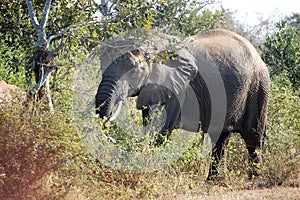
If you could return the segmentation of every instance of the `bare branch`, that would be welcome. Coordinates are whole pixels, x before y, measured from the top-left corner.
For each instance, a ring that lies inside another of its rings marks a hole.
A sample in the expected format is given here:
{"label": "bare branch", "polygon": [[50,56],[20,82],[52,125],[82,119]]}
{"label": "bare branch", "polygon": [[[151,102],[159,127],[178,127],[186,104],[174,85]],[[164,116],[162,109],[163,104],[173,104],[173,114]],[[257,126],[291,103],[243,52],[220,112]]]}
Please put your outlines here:
{"label": "bare branch", "polygon": [[103,16],[109,16],[110,12],[109,14],[108,2],[105,0],[101,0],[101,4],[99,6],[99,10]]}
{"label": "bare branch", "polygon": [[41,65],[44,66],[48,67],[48,70],[45,72],[43,76],[40,80],[35,86],[35,87],[30,90],[27,94],[27,98],[30,98],[38,92],[40,88],[44,85],[52,71],[53,71],[58,68],[57,65],[53,65],[43,64]]}
{"label": "bare branch", "polygon": [[44,10],[43,11],[42,18],[40,22],[40,26],[43,28],[47,27],[46,26],[46,25],[48,18],[50,9],[51,1],[52,0],[47,0],[45,4]]}
{"label": "bare branch", "polygon": [[60,50],[63,48],[64,44],[64,40],[62,39],[60,44],[53,50],[48,51],[48,55],[46,59],[46,60],[50,61],[51,60],[58,55]]}
{"label": "bare branch", "polygon": [[62,39],[60,44],[53,50],[48,53],[52,53],[53,52],[58,53],[58,51],[60,51],[64,45],[65,43],[64,44],[64,39]]}
{"label": "bare branch", "polygon": [[98,5],[98,9],[102,16],[107,17],[107,16],[111,16],[112,14],[113,7],[116,5],[116,2],[112,1],[105,0],[101,0],[101,2],[97,1],[94,0],[94,3]]}
{"label": "bare branch", "polygon": [[34,27],[36,28],[34,29],[38,29],[39,27],[39,23],[36,17],[35,12],[33,7],[32,2],[31,0],[26,0],[27,5],[29,12],[30,17]]}
{"label": "bare branch", "polygon": [[91,22],[87,22],[76,24],[71,25],[63,29],[56,34],[55,35],[51,35],[47,40],[49,44],[51,41],[52,40],[63,35],[68,31],[71,29],[77,28],[79,27],[88,25],[93,24],[102,23],[98,21],[89,21]]}
{"label": "bare branch", "polygon": [[100,44],[102,42],[94,40],[87,38],[89,37],[78,36],[74,36],[70,34],[66,33],[65,35],[71,38],[73,38],[83,41],[87,42]]}
{"label": "bare branch", "polygon": [[44,47],[42,48],[48,48],[50,43],[47,43],[46,35],[45,31],[45,27],[43,27],[46,23],[49,13],[51,0],[47,0],[45,7],[44,8],[43,17],[42,21],[43,23],[41,26],[39,23],[36,16],[32,2],[32,0],[26,0],[27,5],[29,12],[30,17],[34,27],[36,29],[38,36],[39,40],[39,44],[34,46]]}

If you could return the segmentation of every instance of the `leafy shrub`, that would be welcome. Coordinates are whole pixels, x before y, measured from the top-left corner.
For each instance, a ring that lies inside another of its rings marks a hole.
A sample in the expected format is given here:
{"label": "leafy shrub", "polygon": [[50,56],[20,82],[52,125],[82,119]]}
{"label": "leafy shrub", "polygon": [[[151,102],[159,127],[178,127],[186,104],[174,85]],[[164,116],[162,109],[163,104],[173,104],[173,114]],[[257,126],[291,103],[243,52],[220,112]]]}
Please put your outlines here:
{"label": "leafy shrub", "polygon": [[300,137],[299,133],[300,129],[300,101],[299,94],[292,89],[292,83],[288,80],[278,76],[272,85],[272,91],[271,95],[269,113],[268,117],[269,119],[268,132],[269,138],[266,143],[265,163],[263,170],[264,177],[267,179],[270,184],[280,184],[292,177],[297,176],[300,160]]}
{"label": "leafy shrub", "polygon": [[264,44],[264,48],[262,48],[262,53],[263,51],[262,57],[266,64],[270,67],[271,77],[275,77],[281,74],[286,75],[291,82],[294,88],[298,88],[300,85],[300,27],[288,25],[288,20],[284,20],[276,24],[277,31],[272,35],[267,37]]}
{"label": "leafy shrub", "polygon": [[2,41],[0,41],[0,80],[4,80],[7,82],[11,84],[17,85],[21,87],[25,87],[26,82],[25,67],[23,67],[24,63],[24,58],[25,54],[23,51],[22,47],[9,47]]}
{"label": "leafy shrub", "polygon": [[22,102],[14,101],[14,103],[9,102],[0,106],[0,199],[26,199],[35,197],[39,199],[44,198],[54,198],[68,193],[78,179],[77,175],[82,165],[90,159],[87,153],[84,151],[83,144],[75,128],[65,122],[65,116],[59,113],[49,113],[42,108],[45,106],[39,105],[33,111],[30,107],[26,107],[20,103]]}

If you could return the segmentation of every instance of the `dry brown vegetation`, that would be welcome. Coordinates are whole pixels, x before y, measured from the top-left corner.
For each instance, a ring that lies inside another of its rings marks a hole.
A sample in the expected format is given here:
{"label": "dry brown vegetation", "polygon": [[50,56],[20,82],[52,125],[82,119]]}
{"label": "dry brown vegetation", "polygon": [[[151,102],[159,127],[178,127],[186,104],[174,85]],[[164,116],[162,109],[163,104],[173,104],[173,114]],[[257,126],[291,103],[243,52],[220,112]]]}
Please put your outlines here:
{"label": "dry brown vegetation", "polygon": [[300,199],[299,159],[300,145],[299,131],[300,109],[299,99],[289,87],[273,86],[273,90],[269,115],[269,138],[266,144],[265,152],[262,152],[265,159],[264,163],[261,167],[262,175],[251,181],[248,180],[247,171],[249,167],[245,145],[239,135],[234,135],[231,139],[220,167],[220,179],[210,183],[205,182],[208,170],[209,159],[201,156],[201,143],[197,140],[181,158],[160,170],[153,172],[133,173],[121,172],[104,166],[88,152],[69,114],[63,110],[49,113],[46,106],[41,104],[28,108],[16,99],[13,106],[0,106],[0,199],[114,199]]}

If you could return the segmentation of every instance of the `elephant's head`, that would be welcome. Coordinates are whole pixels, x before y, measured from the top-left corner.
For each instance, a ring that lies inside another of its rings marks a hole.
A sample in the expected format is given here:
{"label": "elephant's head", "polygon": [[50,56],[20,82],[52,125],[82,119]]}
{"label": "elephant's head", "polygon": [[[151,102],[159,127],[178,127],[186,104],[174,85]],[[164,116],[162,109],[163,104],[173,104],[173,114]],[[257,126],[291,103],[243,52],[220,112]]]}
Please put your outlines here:
{"label": "elephant's head", "polygon": [[189,84],[195,77],[197,72],[197,68],[195,64],[194,59],[190,53],[186,50],[178,50],[177,54],[165,52],[158,53],[149,57],[144,50],[139,49],[135,49],[120,56],[116,59],[104,70],[101,83],[100,83],[96,97],[96,113],[99,114],[100,118],[109,117],[112,111],[112,107],[128,97],[138,96],[136,105],[137,109],[142,109],[143,107],[158,104],[163,104],[170,99],[183,92],[187,88]]}

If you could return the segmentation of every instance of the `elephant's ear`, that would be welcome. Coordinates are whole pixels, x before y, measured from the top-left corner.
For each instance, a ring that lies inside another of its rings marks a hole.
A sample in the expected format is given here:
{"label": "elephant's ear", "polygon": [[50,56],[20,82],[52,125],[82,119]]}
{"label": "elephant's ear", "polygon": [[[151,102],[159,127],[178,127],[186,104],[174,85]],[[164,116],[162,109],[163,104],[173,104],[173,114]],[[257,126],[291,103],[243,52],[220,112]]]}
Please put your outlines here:
{"label": "elephant's ear", "polygon": [[166,64],[166,66],[171,68],[171,71],[173,71],[173,74],[169,73],[170,76],[166,76],[166,84],[169,84],[170,89],[177,95],[182,92],[186,90],[187,87],[189,87],[191,81],[193,81],[197,75],[198,69],[196,65],[194,57],[187,51],[189,50],[180,50],[174,58],[169,60]]}
{"label": "elephant's ear", "polygon": [[164,103],[168,100],[182,94],[189,86],[191,81],[193,81],[197,74],[197,67],[195,63],[194,57],[186,50],[180,50],[176,55],[170,56],[169,60],[166,63],[154,64],[152,68],[152,72],[150,74],[149,80],[146,85],[141,88],[137,101],[137,107],[138,109],[146,105],[151,105]]}
{"label": "elephant's ear", "polygon": [[173,98],[171,97],[175,97],[175,94],[167,88],[163,86],[158,84],[151,83],[143,86],[140,91],[137,99],[136,106],[137,109],[143,109],[144,106],[150,106],[158,104],[162,104],[166,102],[167,100]]}

